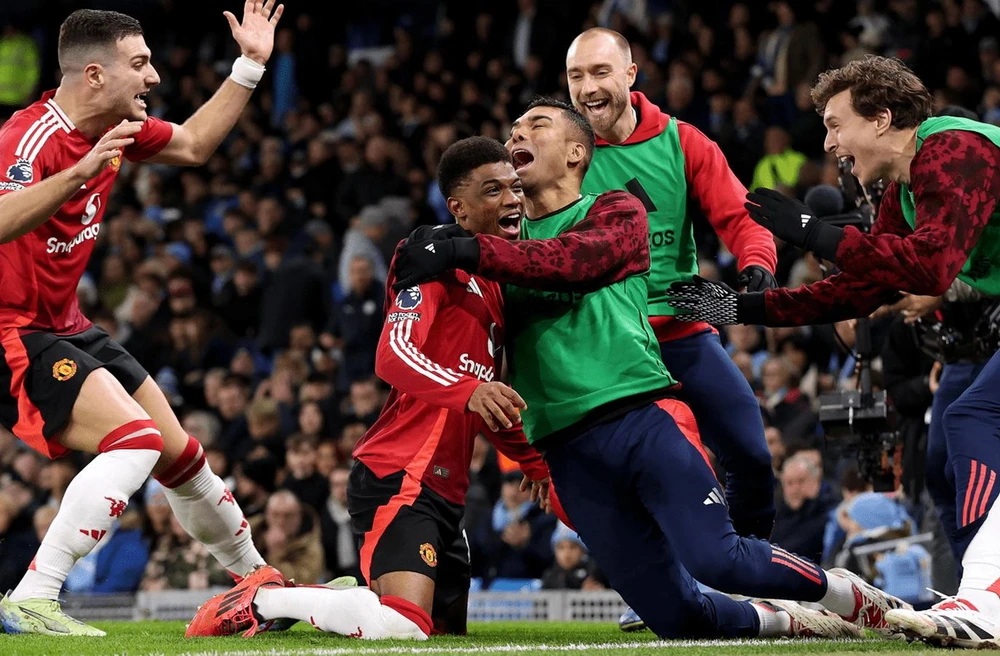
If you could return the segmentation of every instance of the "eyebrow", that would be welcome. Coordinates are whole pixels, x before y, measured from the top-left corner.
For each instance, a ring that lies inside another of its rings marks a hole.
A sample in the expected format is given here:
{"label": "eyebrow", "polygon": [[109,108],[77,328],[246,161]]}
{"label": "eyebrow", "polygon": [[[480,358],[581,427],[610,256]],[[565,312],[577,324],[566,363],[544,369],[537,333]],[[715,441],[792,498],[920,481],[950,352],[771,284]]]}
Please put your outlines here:
{"label": "eyebrow", "polygon": [[[493,184],[502,185],[505,181],[502,179],[496,178],[492,178],[486,180],[481,183],[481,188],[484,188],[488,186]],[[510,186],[516,184],[520,182],[519,177],[509,181]]]}
{"label": "eyebrow", "polygon": [[140,54],[133,55],[130,59],[130,61],[139,60],[148,61],[150,58],[150,54],[144,53]]}
{"label": "eyebrow", "polygon": [[[529,123],[535,123],[541,120],[546,120],[551,122],[552,118],[546,115],[536,115],[527,119]],[[520,123],[520,119],[517,119],[512,123],[511,128],[512,132]]]}
{"label": "eyebrow", "polygon": [[823,122],[825,124],[829,122],[837,121],[839,120],[837,116],[832,114],[825,116],[824,115]]}

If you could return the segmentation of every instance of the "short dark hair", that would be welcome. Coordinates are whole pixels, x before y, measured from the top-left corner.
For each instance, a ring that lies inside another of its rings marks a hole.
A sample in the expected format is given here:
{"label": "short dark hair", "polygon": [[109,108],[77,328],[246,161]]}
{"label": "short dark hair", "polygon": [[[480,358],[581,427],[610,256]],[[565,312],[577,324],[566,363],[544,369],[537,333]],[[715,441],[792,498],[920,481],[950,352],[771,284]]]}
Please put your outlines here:
{"label": "short dark hair", "polygon": [[496,163],[511,162],[511,158],[505,147],[497,140],[480,136],[474,136],[459,140],[447,148],[442,155],[438,166],[437,175],[439,188],[445,198],[452,196],[456,188],[467,182],[468,178],[475,169],[481,166]]}
{"label": "short dark hair", "polygon": [[60,66],[65,72],[68,53],[75,49],[96,46],[114,46],[120,39],[130,36],[143,35],[142,27],[135,18],[119,12],[102,10],[82,9],[75,11],[66,18],[60,27],[58,41],[58,57]]}
{"label": "short dark hair", "polygon": [[862,117],[871,120],[882,110],[889,110],[891,114],[891,125],[899,129],[914,128],[933,114],[933,98],[921,80],[898,59],[872,55],[868,55],[861,59],[853,61],[842,67],[822,73],[810,94],[819,114],[823,114],[830,99],[843,91],[850,90],[852,107]]}
{"label": "short dark hair", "polygon": [[581,180],[586,173],[591,163],[596,145],[596,137],[593,128],[584,116],[572,105],[561,100],[549,97],[535,97],[524,110],[526,112],[537,107],[549,107],[559,109],[575,128],[580,142],[585,146],[586,155],[582,165]]}

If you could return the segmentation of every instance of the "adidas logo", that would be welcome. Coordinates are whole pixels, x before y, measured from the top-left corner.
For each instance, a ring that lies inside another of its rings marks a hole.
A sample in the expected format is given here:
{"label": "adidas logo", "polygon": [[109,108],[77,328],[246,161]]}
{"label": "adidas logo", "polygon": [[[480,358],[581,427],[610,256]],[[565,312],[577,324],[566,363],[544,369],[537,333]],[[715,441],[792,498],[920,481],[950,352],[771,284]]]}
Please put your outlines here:
{"label": "adidas logo", "polygon": [[806,226],[813,217],[811,215],[802,213],[800,216],[801,220],[801,225],[804,229]]}
{"label": "adidas logo", "polygon": [[483,294],[478,284],[475,279],[470,276],[470,280],[467,286],[467,292],[476,294],[482,298]]}
{"label": "adidas logo", "polygon": [[723,496],[721,492],[717,488],[713,488],[709,494],[703,502],[703,505],[712,505],[714,504],[727,505]]}
{"label": "adidas logo", "polygon": [[426,250],[432,253],[436,253],[436,251],[433,243],[429,243],[423,248]]}

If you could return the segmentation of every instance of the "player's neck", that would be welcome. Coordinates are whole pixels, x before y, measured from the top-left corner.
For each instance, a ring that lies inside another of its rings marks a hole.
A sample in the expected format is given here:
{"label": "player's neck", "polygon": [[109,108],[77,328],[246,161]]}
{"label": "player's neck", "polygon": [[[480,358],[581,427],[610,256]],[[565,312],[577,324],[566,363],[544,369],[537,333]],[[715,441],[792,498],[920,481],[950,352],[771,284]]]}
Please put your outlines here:
{"label": "player's neck", "polygon": [[620,144],[630,137],[637,127],[638,119],[636,110],[630,105],[622,113],[606,134],[598,134],[599,137],[610,144]]}
{"label": "player's neck", "polygon": [[81,133],[90,138],[96,138],[102,135],[114,122],[113,118],[109,118],[105,113],[82,97],[82,95],[60,84],[55,94],[54,100]]}
{"label": "player's neck", "polygon": [[545,216],[566,207],[580,198],[580,184],[572,173],[559,180],[555,181],[550,185],[540,189],[526,190],[525,199],[526,216],[530,219]]}
{"label": "player's neck", "polygon": [[909,129],[890,132],[885,136],[890,139],[889,146],[891,154],[889,164],[887,178],[891,181],[901,184],[910,184],[910,167],[916,154],[917,129]]}

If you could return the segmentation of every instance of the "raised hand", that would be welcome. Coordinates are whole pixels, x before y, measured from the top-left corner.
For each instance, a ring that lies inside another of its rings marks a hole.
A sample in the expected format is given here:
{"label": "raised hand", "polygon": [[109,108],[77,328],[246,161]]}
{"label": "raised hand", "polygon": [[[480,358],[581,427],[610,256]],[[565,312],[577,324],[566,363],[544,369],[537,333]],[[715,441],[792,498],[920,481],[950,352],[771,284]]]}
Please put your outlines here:
{"label": "raised hand", "polygon": [[706,322],[714,325],[757,324],[764,322],[764,301],[762,292],[738,293],[723,283],[711,281],[695,275],[691,282],[675,282],[670,286],[667,297],[668,303],[677,310],[676,319],[688,322]]}
{"label": "raised hand", "polygon": [[275,9],[275,0],[267,0],[261,1],[247,0],[244,4],[244,11],[242,23],[238,22],[235,16],[229,11],[223,12],[229,23],[234,38],[241,48],[242,54],[262,65],[266,63],[272,52],[274,44],[274,32],[284,10],[283,4],[278,4]]}
{"label": "raised hand", "polygon": [[744,205],[752,219],[784,241],[815,253],[824,259],[835,260],[837,247],[843,234],[842,229],[820,221],[809,207],[803,203],[771,189],[760,188],[746,195],[747,201]]}
{"label": "raised hand", "polygon": [[116,158],[120,158],[123,154],[125,148],[134,142],[133,135],[139,132],[144,124],[140,121],[130,121],[124,120],[104,134],[87,154],[73,167],[82,179],[89,180],[96,176]]}

